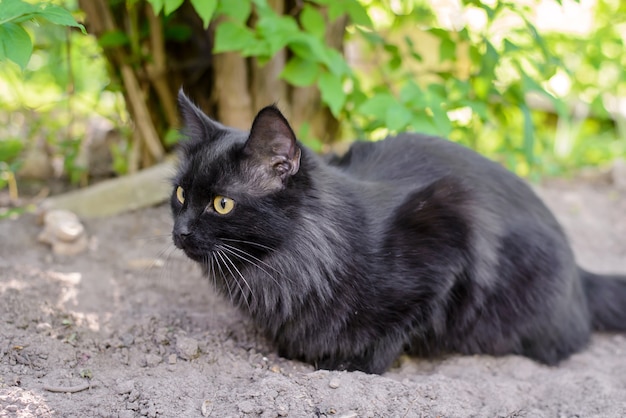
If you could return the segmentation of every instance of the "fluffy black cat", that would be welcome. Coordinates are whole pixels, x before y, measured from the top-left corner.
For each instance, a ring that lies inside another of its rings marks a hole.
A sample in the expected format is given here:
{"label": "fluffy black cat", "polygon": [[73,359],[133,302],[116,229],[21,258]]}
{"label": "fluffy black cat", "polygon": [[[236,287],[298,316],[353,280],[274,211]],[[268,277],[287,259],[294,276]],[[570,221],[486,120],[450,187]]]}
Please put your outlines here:
{"label": "fluffy black cat", "polygon": [[254,320],[286,357],[306,361],[319,368],[357,370],[382,374],[402,352],[425,357],[454,352],[469,354],[519,354],[553,365],[587,344],[591,330],[626,331],[626,282],[623,278],[594,275],[577,267],[566,237],[552,214],[521,179],[476,153],[444,139],[407,133],[378,142],[356,142],[345,156],[327,162],[301,145],[277,107],[266,107],[257,114],[249,133],[226,127],[210,119],[180,91],[179,100],[188,138],[183,144],[171,202],[175,224],[173,230],[174,244],[202,266],[217,288]]}

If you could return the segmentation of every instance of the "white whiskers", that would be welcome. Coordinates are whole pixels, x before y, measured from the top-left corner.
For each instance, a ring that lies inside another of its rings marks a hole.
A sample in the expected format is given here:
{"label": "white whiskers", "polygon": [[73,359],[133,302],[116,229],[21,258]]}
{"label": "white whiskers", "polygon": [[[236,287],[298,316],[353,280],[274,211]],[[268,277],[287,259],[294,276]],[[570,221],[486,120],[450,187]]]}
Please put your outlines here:
{"label": "white whiskers", "polygon": [[[248,270],[241,267],[241,263],[248,264],[250,268],[257,269],[263,273],[261,277],[265,276],[269,277],[276,286],[280,288],[281,284],[276,278],[275,275],[281,275],[281,272],[263,260],[247,251],[237,246],[222,242],[216,245],[212,253],[206,257],[205,264],[207,273],[212,277],[214,286],[217,286],[216,277],[219,275],[227,290],[231,301],[236,302],[235,298],[241,302],[245,303],[250,311],[253,309],[251,303],[255,301],[256,296],[249,280],[245,274]],[[252,245],[271,251],[276,251],[264,245],[248,241],[232,239],[222,239],[222,241]],[[240,297],[237,298],[230,283],[232,281],[237,287]]]}

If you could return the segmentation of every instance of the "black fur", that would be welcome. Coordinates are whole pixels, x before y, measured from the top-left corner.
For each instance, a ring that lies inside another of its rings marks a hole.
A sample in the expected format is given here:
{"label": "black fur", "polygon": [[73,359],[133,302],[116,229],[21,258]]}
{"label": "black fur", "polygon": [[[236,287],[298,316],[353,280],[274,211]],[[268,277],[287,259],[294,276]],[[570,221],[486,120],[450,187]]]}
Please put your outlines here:
{"label": "black fur", "polygon": [[[552,365],[586,345],[592,326],[599,330],[626,331],[626,281],[587,273],[577,267],[565,235],[551,213],[524,182],[500,166],[463,147],[438,138],[407,133],[375,143],[356,143],[346,155],[327,163],[297,142],[287,120],[272,106],[259,111],[250,133],[227,128],[207,118],[181,93],[179,98],[189,137],[184,144],[172,199],[175,244],[201,265],[217,287],[256,322],[276,344],[281,355],[309,362],[321,368],[357,370],[382,374],[402,352],[425,356],[449,353],[521,354]],[[232,212],[220,216],[211,205],[217,195],[235,200]],[[184,188],[184,203],[178,202],[176,188]]]}

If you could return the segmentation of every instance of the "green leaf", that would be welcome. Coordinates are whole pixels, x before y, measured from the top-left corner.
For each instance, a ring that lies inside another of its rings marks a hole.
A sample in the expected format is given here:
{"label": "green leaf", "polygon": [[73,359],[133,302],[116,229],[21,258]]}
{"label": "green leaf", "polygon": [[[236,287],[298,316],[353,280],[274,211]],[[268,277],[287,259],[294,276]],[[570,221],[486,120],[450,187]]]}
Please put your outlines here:
{"label": "green leaf", "polygon": [[298,140],[302,142],[306,146],[311,149],[315,152],[320,153],[322,152],[323,146],[322,142],[311,133],[311,125],[307,122],[303,122],[300,126],[297,136]]}
{"label": "green leaf", "polygon": [[328,68],[334,75],[338,76],[347,75],[351,74],[351,70],[344,57],[340,52],[334,49],[330,48],[326,48],[326,59],[324,62]]}
{"label": "green leaf", "polygon": [[164,36],[166,40],[170,41],[183,42],[191,38],[193,34],[192,29],[189,25],[181,24],[177,24],[173,23],[166,26],[164,30]]}
{"label": "green leaf", "polygon": [[398,46],[391,44],[385,44],[383,48],[387,52],[388,52],[391,57],[388,64],[391,70],[395,70],[399,69],[402,65],[402,54]]}
{"label": "green leaf", "polygon": [[482,76],[487,77],[491,81],[495,76],[495,69],[500,59],[500,56],[495,48],[492,43],[485,39],[485,51],[481,59],[481,64],[482,62],[480,73]]}
{"label": "green leaf", "polygon": [[320,70],[319,64],[313,61],[307,60],[297,56],[292,57],[281,72],[280,77],[289,83],[296,86],[309,86],[315,82]]}
{"label": "green leaf", "polygon": [[433,119],[435,126],[437,130],[437,134],[446,137],[449,135],[452,130],[452,125],[449,119],[447,112],[438,104],[434,104],[430,108],[433,114]]}
{"label": "green leaf", "polygon": [[394,131],[397,131],[405,129],[407,125],[411,120],[413,116],[412,112],[408,109],[402,104],[397,102],[393,102],[387,109],[385,120],[387,129]]}
{"label": "green leaf", "polygon": [[18,0],[0,0],[0,25],[11,22],[15,23],[19,23],[36,18],[42,18],[58,25],[75,27],[80,28],[83,33],[86,33],[84,26],[75,21],[71,13],[62,7],[48,3],[41,3],[34,5]]}
{"label": "green leaf", "polygon": [[[3,162],[11,162],[17,158],[20,154],[24,146],[22,139],[6,138],[5,136],[0,142],[0,161]],[[0,172],[1,172],[3,168],[0,162]]]}
{"label": "green leaf", "polygon": [[257,32],[261,38],[264,38],[270,46],[271,52],[271,56],[296,39],[308,36],[312,39],[318,39],[309,34],[301,32],[295,19],[290,16],[280,16],[270,10],[266,10],[263,15],[259,20],[256,26]]}
{"label": "green leaf", "polygon": [[83,25],[79,24],[74,18],[69,11],[62,7],[51,4],[43,4],[38,14],[38,16],[43,18],[54,24],[65,26],[75,27],[80,28],[83,33],[86,34],[86,31]]}
{"label": "green leaf", "polygon": [[270,44],[264,40],[258,40],[258,39],[253,42],[248,43],[244,48],[240,50],[242,55],[247,57],[251,56],[257,58],[259,65],[263,65],[269,61],[273,56]]}
{"label": "green leaf", "polygon": [[106,32],[98,39],[98,43],[101,47],[105,48],[110,47],[115,47],[129,44],[129,37],[123,31],[119,30],[112,31]]}
{"label": "green leaf", "polygon": [[510,40],[506,39],[504,41],[504,52],[507,54],[514,52],[520,51],[521,49],[519,46],[511,42]]}
{"label": "green leaf", "polygon": [[180,142],[183,138],[179,129],[170,129],[166,131],[166,132],[163,139],[164,144],[170,146],[174,145]]}
{"label": "green leaf", "polygon": [[473,112],[477,114],[482,120],[487,120],[489,117],[487,104],[483,101],[463,100],[458,104],[467,106],[471,108]]}
{"label": "green leaf", "polygon": [[325,18],[317,9],[306,3],[300,15],[300,22],[303,28],[308,32],[319,38],[324,38],[326,26]]}
{"label": "green leaf", "polygon": [[354,0],[344,0],[345,4],[346,2],[345,8],[351,20],[354,24],[369,27],[373,27],[372,22],[364,6],[361,5],[358,1]]}
{"label": "green leaf", "polygon": [[329,49],[321,40],[310,34],[301,32],[293,34],[288,40],[287,44],[292,51],[297,55],[303,58],[309,59],[326,64],[326,65],[330,66],[330,62],[327,51]]}
{"label": "green leaf", "polygon": [[456,44],[450,38],[445,38],[441,40],[439,51],[439,58],[440,62],[448,60],[454,61],[456,58]]}
{"label": "green leaf", "polygon": [[16,63],[23,70],[27,65],[32,53],[33,47],[31,39],[27,32],[20,26],[14,23],[6,23],[0,26],[0,60],[8,59]]}
{"label": "green leaf", "polygon": [[23,20],[17,20],[22,17],[27,16],[25,21],[33,17],[29,15],[33,15],[37,13],[38,9],[36,6],[19,0],[2,0],[0,3],[0,24],[11,22],[18,22]]}
{"label": "green leaf", "polygon": [[148,0],[149,3],[152,7],[155,15],[159,15],[164,5],[164,0]]}
{"label": "green leaf", "polygon": [[385,45],[386,43],[385,39],[378,33],[372,30],[363,28],[358,26],[357,30],[360,35],[363,36],[366,41],[374,46],[379,45]]}
{"label": "green leaf", "polygon": [[471,84],[474,92],[477,98],[483,100],[487,100],[487,98],[491,89],[491,82],[489,78],[479,76],[471,79]]}
{"label": "green leaf", "polygon": [[426,107],[427,103],[425,99],[425,94],[421,88],[413,81],[409,80],[401,89],[399,97],[401,102],[409,105],[416,108],[421,108]]}
{"label": "green leaf", "polygon": [[252,8],[252,4],[250,0],[219,0],[216,13],[225,15],[229,17],[238,23],[242,23],[246,22],[251,13]]}
{"label": "green leaf", "polygon": [[357,111],[360,113],[370,116],[372,116],[382,121],[386,120],[387,114],[387,110],[397,102],[393,96],[388,93],[378,93],[373,96],[362,104]]}
{"label": "green leaf", "polygon": [[164,0],[164,14],[167,16],[174,12],[176,10],[183,4],[184,0]]}
{"label": "green leaf", "polygon": [[191,0],[192,5],[202,20],[204,29],[207,29],[217,7],[217,0]]}
{"label": "green leaf", "polygon": [[436,135],[439,133],[438,130],[433,123],[431,118],[425,113],[414,114],[410,126],[416,132],[431,135]]}
{"label": "green leaf", "polygon": [[327,72],[322,72],[319,77],[318,84],[321,94],[322,99],[329,107],[332,113],[337,118],[346,100],[346,95],[343,90],[341,78]]}
{"label": "green leaf", "polygon": [[250,29],[238,23],[227,21],[218,24],[215,33],[214,53],[218,53],[232,51],[237,51],[243,49],[251,44],[256,42],[254,35]]}

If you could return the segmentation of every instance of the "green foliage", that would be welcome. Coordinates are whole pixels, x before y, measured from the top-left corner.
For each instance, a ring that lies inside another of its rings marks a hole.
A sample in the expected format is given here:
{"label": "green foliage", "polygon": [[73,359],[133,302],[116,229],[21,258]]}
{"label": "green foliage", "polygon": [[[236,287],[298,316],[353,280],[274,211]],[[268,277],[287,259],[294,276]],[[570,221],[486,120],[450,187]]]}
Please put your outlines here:
{"label": "green foliage", "polygon": [[123,109],[119,109],[124,98],[108,77],[106,70],[106,61],[94,39],[77,31],[69,31],[64,27],[43,19],[35,25],[29,23],[25,26],[33,38],[32,51],[25,69],[8,62],[0,63],[0,168],[0,190],[8,186],[8,182],[23,165],[24,159],[32,148],[37,148],[51,160],[63,167],[62,174],[75,183],[82,181],[85,169],[77,158],[80,147],[87,134],[90,119],[97,115],[110,120],[117,125],[122,125]]}
{"label": "green foliage", "polygon": [[[77,27],[85,34],[85,28],[75,20],[67,9],[49,2],[27,2],[20,0],[0,0],[0,62],[12,61],[20,68],[20,75],[9,65],[0,65],[0,85],[4,84],[3,94],[0,100],[0,109],[9,113],[5,116],[10,119],[12,116],[25,113],[16,104],[22,101],[23,95],[28,95],[20,84],[34,79],[45,78],[45,85],[35,89],[38,97],[45,99],[49,90],[50,81],[56,82],[63,78],[67,78],[67,74],[60,72],[58,67],[51,61],[45,75],[41,77],[32,73],[24,72],[33,54],[38,54],[41,50],[33,44],[28,26],[33,22],[38,23],[30,30],[40,31],[44,28]],[[15,174],[23,162],[20,158],[26,147],[26,141],[15,133],[16,124],[10,122],[2,132],[0,143],[0,190],[8,186],[12,199],[17,197]],[[57,51],[62,44],[56,41],[61,38],[50,33],[54,36],[44,37],[46,42],[52,41],[48,52]],[[27,126],[31,134],[42,126],[29,119],[22,126]],[[57,119],[52,118],[46,127],[51,127]],[[64,135],[53,135],[54,141],[58,138]],[[67,124],[61,128],[66,129]],[[58,101],[57,95],[54,101]]]}
{"label": "green foliage", "polygon": [[86,34],[84,27],[78,23],[66,9],[48,2],[41,2],[33,4],[20,0],[0,0],[0,61],[7,60],[11,60],[24,69],[29,61],[33,48],[31,39],[23,26],[24,23],[32,20],[43,19],[57,25],[75,27],[79,28]]}
{"label": "green foliage", "polygon": [[[258,17],[255,27],[249,27],[246,21],[247,17],[234,8],[220,6],[228,2],[221,1],[217,11],[217,16],[222,16],[225,20],[216,27],[214,53],[237,51],[246,56],[255,56],[261,63],[269,61],[280,49],[287,48],[293,53],[280,76],[289,83],[296,86],[306,86],[317,84],[321,91],[322,99],[337,118],[346,104],[347,94],[343,88],[344,82],[354,76],[342,55],[336,50],[326,45],[324,38],[326,25],[328,21],[318,9],[314,7],[315,3],[329,5],[328,14],[331,21],[347,13],[362,24],[371,25],[369,18],[360,4],[353,0],[331,2],[319,0],[304,5],[298,19],[288,15],[280,15],[274,12],[265,0],[255,0],[251,2]],[[244,10],[251,11],[251,7]]]}
{"label": "green foliage", "polygon": [[[438,9],[436,2],[423,0],[302,0],[287,14],[277,14],[265,0],[190,0],[205,27],[214,30],[214,53],[233,51],[263,64],[285,47],[288,51],[288,62],[279,76],[292,86],[318,86],[323,102],[341,123],[344,138],[378,138],[405,130],[444,136],[483,152],[523,175],[556,175],[590,164],[601,164],[626,153],[626,120],[618,110],[620,98],[626,97],[626,50],[622,33],[626,22],[626,3],[613,0],[597,0],[593,27],[587,33],[575,34],[537,28],[533,3],[461,0],[457,14],[465,19],[455,23]],[[56,156],[62,155],[68,177],[78,179],[84,174],[76,159],[85,128],[74,120],[84,120],[94,111],[123,126],[127,121],[119,107],[122,100],[121,87],[107,77],[102,52],[91,38],[68,32],[63,26],[82,28],[63,7],[45,2],[28,3],[21,0],[0,0],[0,61],[9,60],[18,64],[0,67],[0,108],[10,114],[25,113],[28,120],[21,135],[31,141],[43,139]],[[0,188],[5,187],[10,176],[19,166],[19,157],[28,143],[22,138],[2,131],[0,142]],[[128,46],[133,65],[146,54],[140,37],[146,35],[145,28],[135,15],[136,33],[118,31],[105,34],[98,41],[101,47]],[[187,40],[192,30],[172,17],[184,0],[146,0],[163,19],[166,40]],[[326,40],[327,27],[341,19],[347,19],[345,43],[358,59],[348,59],[342,50],[331,47]],[[126,172],[130,147],[126,143],[113,150],[116,170]],[[312,136],[309,124],[300,125],[297,136],[307,145],[321,151],[323,145]],[[167,146],[179,140],[173,129],[163,138]],[[567,89],[555,88],[557,80],[566,83]],[[128,0],[122,4],[135,5],[138,0]],[[464,17],[475,16],[480,25]]]}
{"label": "green foliage", "polygon": [[[376,137],[407,130],[445,136],[491,155],[521,174],[536,172],[551,173],[554,166],[566,167],[573,153],[556,153],[554,145],[555,125],[538,125],[536,121],[546,110],[534,110],[537,102],[546,103],[560,121],[571,119],[571,96],[558,95],[550,87],[548,81],[560,72],[576,78],[570,58],[558,51],[580,48],[591,50],[585,59],[591,74],[600,75],[605,67],[612,68],[615,83],[609,84],[599,78],[590,79],[586,88],[577,85],[576,92],[584,91],[591,106],[598,108],[593,117],[607,118],[608,114],[603,94],[608,91],[619,91],[625,96],[624,45],[616,22],[608,28],[594,28],[594,39],[581,46],[570,34],[559,38],[539,30],[533,22],[535,4],[521,5],[504,1],[485,3],[475,0],[462,0],[460,13],[483,17],[483,25],[473,25],[468,21],[456,26],[442,21],[433,3],[416,0],[396,3],[379,0],[357,1],[312,0],[303,2],[298,15],[279,15],[270,8],[266,0],[239,1],[237,7],[226,1],[219,1],[214,15],[221,18],[216,25],[214,53],[233,51],[267,62],[281,48],[289,48],[291,57],[280,76],[294,86],[317,85],[321,92],[322,100],[348,131],[360,137]],[[365,71],[350,67],[342,54],[324,43],[325,27],[342,16],[349,17],[348,40],[359,45],[366,61],[375,62],[375,68]],[[614,21],[626,13],[621,3],[599,1],[597,21]],[[612,145],[602,144],[602,148],[617,150],[616,155],[623,155],[624,146],[615,146],[615,140],[603,135]],[[578,141],[573,131],[569,150]],[[256,24],[250,25],[248,18],[254,12]],[[603,83],[608,89],[598,89]],[[378,17],[374,25],[372,15]]]}

